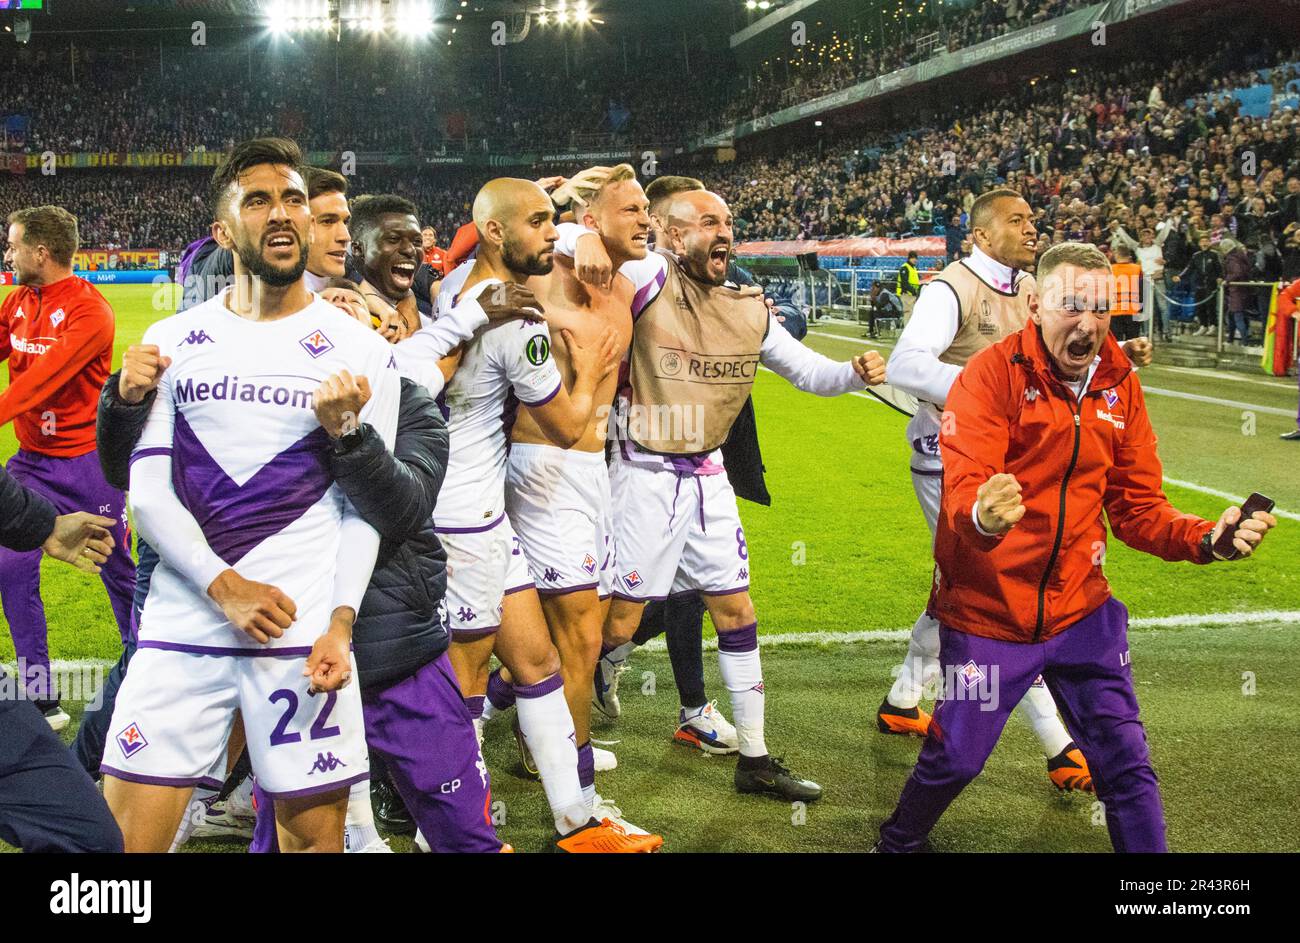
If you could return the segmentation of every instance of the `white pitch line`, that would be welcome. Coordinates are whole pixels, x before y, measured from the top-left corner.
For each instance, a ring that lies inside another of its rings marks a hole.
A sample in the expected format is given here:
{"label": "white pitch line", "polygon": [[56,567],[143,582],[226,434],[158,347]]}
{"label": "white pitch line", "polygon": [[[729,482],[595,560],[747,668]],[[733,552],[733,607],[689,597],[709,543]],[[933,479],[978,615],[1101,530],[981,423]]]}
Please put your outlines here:
{"label": "white pitch line", "polygon": [[1290,417],[1295,416],[1295,409],[1267,406],[1232,400],[1223,399],[1197,394],[1142,385],[1143,393],[1165,396],[1237,409],[1246,410],[1268,414]]}
{"label": "white pitch line", "polygon": [[[1257,625],[1267,623],[1300,623],[1300,610],[1263,610],[1255,611],[1183,614],[1159,617],[1142,617],[1130,619],[1128,628],[1136,630]],[[830,632],[826,631],[764,634],[759,636],[759,644],[764,647],[776,647],[818,645],[842,645],[880,641],[902,641],[911,637],[910,627],[884,630],[868,630],[853,632]],[[112,666],[113,661],[92,659],[57,659],[52,661],[52,671],[65,671]],[[651,652],[666,652],[665,642],[661,637],[649,641],[643,648]],[[717,650],[716,638],[704,639],[703,646],[704,650]],[[12,671],[16,669],[13,663],[3,666]]]}
{"label": "white pitch line", "polygon": [[1149,369],[1155,368],[1159,370],[1200,377],[1207,377],[1235,382],[1240,382],[1263,386],[1278,390],[1292,391],[1296,388],[1296,384],[1288,381],[1243,376],[1225,371],[1203,368],[1184,367],[1166,364],[1153,364]]}
{"label": "white pitch line", "polygon": [[[1235,504],[1239,505],[1245,500],[1245,496],[1210,488],[1196,483],[1173,478],[1166,476],[1162,478],[1165,483],[1196,491],[1227,500]],[[1271,512],[1277,517],[1300,521],[1300,514],[1276,508]]]}
{"label": "white pitch line", "polygon": [[[1132,618],[1128,624],[1132,630],[1246,625],[1276,622],[1289,622],[1300,623],[1300,610],[1269,610],[1252,612],[1189,614],[1161,617]],[[912,629],[873,630],[854,632],[806,632],[759,635],[761,647],[776,647],[810,645],[837,645],[879,641],[903,641],[909,639]],[[644,648],[649,651],[666,651],[665,640],[658,638],[648,642]],[[707,650],[716,650],[716,639],[706,639],[703,646]]]}
{"label": "white pitch line", "polygon": [[[1143,393],[1200,402],[1231,408],[1289,417],[1293,416],[1295,411],[1289,408],[1276,407],[1211,397],[1204,395],[1149,386],[1143,384]],[[809,335],[858,344],[867,339],[849,337],[828,332],[808,331]],[[877,344],[883,346],[887,343],[877,340]],[[1152,365],[1163,370],[1159,365]]]}

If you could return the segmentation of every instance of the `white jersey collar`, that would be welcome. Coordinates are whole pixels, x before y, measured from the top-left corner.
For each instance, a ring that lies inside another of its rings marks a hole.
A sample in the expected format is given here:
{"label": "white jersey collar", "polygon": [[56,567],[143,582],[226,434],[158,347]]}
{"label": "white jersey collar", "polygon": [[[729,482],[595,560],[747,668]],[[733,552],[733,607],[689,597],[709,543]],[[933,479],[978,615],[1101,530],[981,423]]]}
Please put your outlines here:
{"label": "white jersey collar", "polygon": [[979,247],[975,245],[970,256],[965,260],[967,265],[983,280],[997,290],[1006,293],[1014,293],[1016,280],[1020,270],[1013,269],[998,262],[982,251]]}

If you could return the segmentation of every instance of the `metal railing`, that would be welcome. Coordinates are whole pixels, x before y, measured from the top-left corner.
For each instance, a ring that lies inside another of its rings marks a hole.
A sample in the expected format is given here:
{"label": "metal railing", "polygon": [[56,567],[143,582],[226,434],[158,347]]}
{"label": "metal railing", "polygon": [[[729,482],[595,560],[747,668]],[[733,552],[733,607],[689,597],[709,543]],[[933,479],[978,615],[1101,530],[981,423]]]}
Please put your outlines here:
{"label": "metal railing", "polygon": [[[1217,295],[1217,324],[1216,353],[1223,354],[1225,347],[1225,302],[1227,290],[1231,285],[1243,288],[1283,288],[1286,282],[1258,281],[1238,281],[1230,282],[1224,281],[1219,284]],[[1263,312],[1263,329],[1267,331],[1267,323],[1268,311],[1266,306]],[[1300,319],[1294,319],[1293,328],[1300,332]],[[1247,336],[1249,333],[1249,321],[1247,321]]]}

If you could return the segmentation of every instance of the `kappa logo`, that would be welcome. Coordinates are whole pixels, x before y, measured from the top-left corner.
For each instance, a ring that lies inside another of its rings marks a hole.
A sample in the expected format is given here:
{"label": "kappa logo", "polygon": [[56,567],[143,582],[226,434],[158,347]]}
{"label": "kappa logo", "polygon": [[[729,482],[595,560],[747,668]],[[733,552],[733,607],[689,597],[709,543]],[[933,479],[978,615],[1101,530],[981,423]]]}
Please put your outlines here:
{"label": "kappa logo", "polygon": [[478,615],[470,608],[462,605],[457,611],[457,616],[460,621],[465,622],[472,622]]}
{"label": "kappa logo", "polygon": [[543,574],[544,581],[553,583],[559,581],[560,575],[553,567],[545,567]]}
{"label": "kappa logo", "polygon": [[51,322],[52,326],[57,327],[62,323],[66,316],[64,309],[58,308],[51,316]]}
{"label": "kappa logo", "polygon": [[597,563],[596,559],[589,553],[585,554],[585,555],[581,565],[583,570],[587,572],[590,575],[594,575],[596,569]]}
{"label": "kappa logo", "polygon": [[1034,402],[1040,394],[1040,392],[1037,387],[1030,386],[1025,389],[1025,399],[1029,402]]}
{"label": "kappa logo", "polygon": [[309,776],[318,772],[323,773],[327,773],[332,772],[340,767],[346,767],[348,764],[335,757],[332,752],[318,754],[308,774]]}
{"label": "kappa logo", "polygon": [[148,746],[148,742],[137,724],[132,722],[117,735],[117,741],[124,756],[129,758]]}
{"label": "kappa logo", "polygon": [[1112,388],[1103,391],[1102,395],[1109,409],[1114,409],[1119,399],[1117,392]]}
{"label": "kappa logo", "polygon": [[958,670],[965,690],[969,690],[981,683],[985,680],[986,676],[983,670],[971,659]]}
{"label": "kappa logo", "polygon": [[207,335],[205,330],[192,331],[192,330],[186,338],[182,340],[180,346],[191,345],[200,345],[204,343],[215,343],[214,339]]}
{"label": "kappa logo", "polygon": [[25,313],[20,305],[13,316],[14,321],[21,318],[25,318]]}
{"label": "kappa logo", "polygon": [[334,345],[321,331],[317,330],[298,342],[312,358],[316,359],[333,349]]}
{"label": "kappa logo", "polygon": [[743,580],[747,580],[749,577],[749,573],[747,567],[741,567],[738,573],[738,579]]}
{"label": "kappa logo", "polygon": [[643,582],[643,580],[636,569],[625,575],[624,580],[626,584],[629,588],[638,588]]}

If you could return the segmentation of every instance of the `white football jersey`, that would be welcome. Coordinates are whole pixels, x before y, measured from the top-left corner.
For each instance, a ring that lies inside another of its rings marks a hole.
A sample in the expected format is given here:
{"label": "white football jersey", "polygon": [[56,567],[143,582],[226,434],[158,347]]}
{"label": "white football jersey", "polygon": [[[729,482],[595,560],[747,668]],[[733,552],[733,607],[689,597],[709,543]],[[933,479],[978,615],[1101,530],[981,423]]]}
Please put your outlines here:
{"label": "white football jersey", "polygon": [[[550,335],[546,324],[514,320],[481,329],[465,346],[461,362],[439,399],[447,415],[450,459],[435,511],[435,523],[439,529],[479,528],[491,524],[504,514],[504,490],[509,432],[518,405],[540,406],[559,393],[563,381],[550,350]],[[474,264],[472,260],[459,267],[444,280],[437,299],[439,317],[452,307]],[[500,281],[493,279],[476,284],[465,296],[470,300]]]}
{"label": "white football jersey", "polygon": [[280,637],[263,646],[232,626],[202,587],[195,586],[164,558],[154,573],[138,632],[141,644],[204,653],[242,654],[251,649],[307,649],[328,625],[340,547],[340,523],[357,515],[331,477],[328,460],[329,440],[313,411],[313,392],[326,377],[343,370],[368,378],[373,394],[358,418],[372,426],[391,450],[395,437],[400,389],[391,349],[379,336],[317,296],[301,311],[276,321],[255,323],[227,310],[223,294],[151,326],[143,338],[171,359],[133,458],[170,454],[172,490],[200,527],[211,550],[244,578],[277,586],[297,604],[296,622]]}

